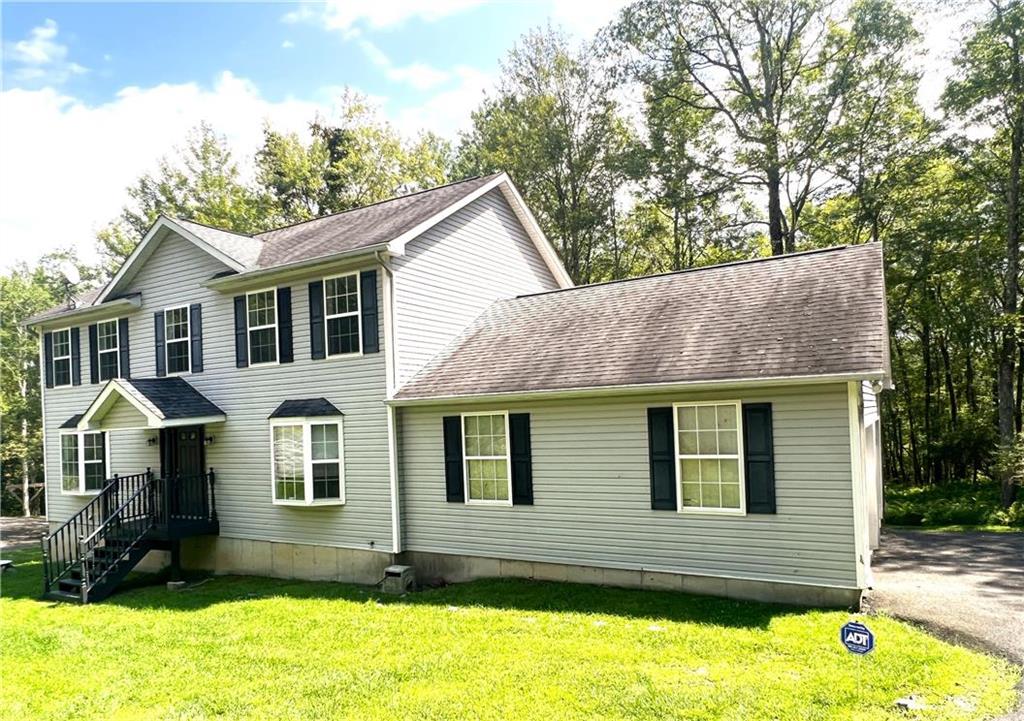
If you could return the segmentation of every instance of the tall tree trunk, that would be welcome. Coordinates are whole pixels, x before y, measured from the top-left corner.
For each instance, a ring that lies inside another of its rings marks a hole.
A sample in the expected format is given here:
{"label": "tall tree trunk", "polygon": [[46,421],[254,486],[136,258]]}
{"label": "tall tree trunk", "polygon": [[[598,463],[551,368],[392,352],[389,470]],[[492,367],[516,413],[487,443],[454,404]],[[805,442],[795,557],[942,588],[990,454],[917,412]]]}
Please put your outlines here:
{"label": "tall tree trunk", "polygon": [[893,346],[896,351],[899,370],[902,381],[899,385],[903,391],[910,445],[912,470],[915,485],[921,485],[922,481],[921,467],[917,435],[915,426],[910,382],[901,345],[894,339]]}
{"label": "tall tree trunk", "polygon": [[943,371],[945,386],[948,398],[950,422],[952,429],[956,430],[958,423],[958,418],[959,412],[957,395],[953,379],[952,370],[949,351],[945,335],[939,337],[939,346],[940,354],[943,365]]}
{"label": "tall tree trunk", "polygon": [[923,418],[924,450],[925,460],[923,469],[924,473],[924,482],[929,485],[933,480],[933,457],[932,450],[936,444],[932,434],[934,426],[932,412],[934,388],[933,367],[931,348],[931,329],[929,321],[923,321],[920,337],[921,343],[922,358],[924,369],[924,390],[923,399],[924,409]]}
{"label": "tall tree trunk", "polygon": [[772,142],[767,145],[768,159],[766,170],[768,198],[768,215],[769,237],[773,256],[785,254],[785,242],[783,228],[783,216],[781,204],[781,171],[778,161],[778,148]]}

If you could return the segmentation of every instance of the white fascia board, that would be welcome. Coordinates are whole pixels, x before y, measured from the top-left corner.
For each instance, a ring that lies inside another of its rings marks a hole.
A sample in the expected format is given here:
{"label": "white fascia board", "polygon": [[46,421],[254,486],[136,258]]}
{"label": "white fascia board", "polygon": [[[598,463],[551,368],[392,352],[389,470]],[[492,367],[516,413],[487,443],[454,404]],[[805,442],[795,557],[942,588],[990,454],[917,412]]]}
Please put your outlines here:
{"label": "white fascia board", "polygon": [[243,264],[214,247],[171,219],[161,215],[154,223],[138,245],[93,303],[93,306],[103,302],[125,279],[129,277],[135,266],[149,257],[159,242],[160,232],[166,230],[174,233],[189,241],[225,265],[237,272],[242,272],[247,269]]}
{"label": "white fascia board", "polygon": [[388,251],[388,243],[381,243],[324,256],[320,256],[291,263],[214,278],[203,283],[204,287],[223,292],[237,291],[251,289],[260,285],[307,277],[312,275],[323,276],[341,269],[334,266],[353,265],[352,269],[360,267],[366,262],[376,264],[378,260],[377,254]]}
{"label": "white fascia board", "polygon": [[110,398],[115,394],[127,401],[146,418],[149,427],[160,427],[163,420],[163,415],[158,409],[139,397],[117,379],[113,379],[104,387],[89,406],[78,423],[77,430],[84,431],[97,429],[92,423],[92,419],[100,412],[105,410],[114,401]]}
{"label": "white fascia board", "polygon": [[398,406],[432,405],[481,402],[492,403],[510,403],[535,399],[550,400],[606,396],[633,396],[646,394],[672,392],[694,392],[708,390],[739,390],[769,387],[857,382],[881,379],[885,375],[883,370],[869,372],[757,378],[712,380],[587,387],[553,390],[528,390],[513,392],[387,399],[386,404]]}
{"label": "white fascia board", "polygon": [[100,305],[85,305],[38,320],[30,320],[23,323],[24,328],[37,328],[45,330],[52,328],[63,328],[69,325],[78,325],[92,321],[108,320],[120,317],[127,313],[134,312],[140,308],[142,300],[140,293],[134,295],[109,301]]}

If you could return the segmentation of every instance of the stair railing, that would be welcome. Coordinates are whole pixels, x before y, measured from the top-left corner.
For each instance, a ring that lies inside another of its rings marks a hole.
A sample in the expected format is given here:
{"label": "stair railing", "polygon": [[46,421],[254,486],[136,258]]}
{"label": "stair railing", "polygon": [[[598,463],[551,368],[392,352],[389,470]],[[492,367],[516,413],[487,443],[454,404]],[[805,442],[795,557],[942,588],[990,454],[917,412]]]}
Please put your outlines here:
{"label": "stair railing", "polygon": [[[90,590],[104,579],[116,565],[133,551],[155,525],[155,505],[154,480],[150,478],[122,501],[119,506],[111,511],[107,519],[89,535],[79,540],[79,554],[82,578],[81,590],[83,603],[87,603]],[[96,557],[96,550],[101,547],[108,549],[109,553],[102,561]]]}
{"label": "stair railing", "polygon": [[77,513],[51,533],[42,538],[44,581],[44,593],[50,591],[54,585],[71,571],[74,566],[80,562],[79,547],[79,540],[92,534],[109,516],[111,510],[119,506],[123,497],[133,494],[138,488],[152,481],[152,473],[149,469],[144,473],[114,477],[107,480],[102,489]]}

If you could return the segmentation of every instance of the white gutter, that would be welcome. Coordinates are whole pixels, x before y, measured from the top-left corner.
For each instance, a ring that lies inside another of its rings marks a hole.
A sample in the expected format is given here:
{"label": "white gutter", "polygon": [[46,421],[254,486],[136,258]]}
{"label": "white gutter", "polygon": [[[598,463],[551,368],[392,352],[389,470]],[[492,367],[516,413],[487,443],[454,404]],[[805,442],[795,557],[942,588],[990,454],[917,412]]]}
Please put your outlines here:
{"label": "white gutter", "polygon": [[220,291],[227,291],[243,288],[259,282],[265,282],[269,279],[292,274],[300,275],[311,268],[315,267],[319,270],[328,270],[324,267],[333,263],[339,263],[357,258],[361,256],[373,256],[388,249],[386,242],[342,252],[308,259],[264,269],[249,271],[213,278],[203,283],[204,287]]}
{"label": "white gutter", "polygon": [[23,327],[31,329],[56,326],[63,327],[67,325],[69,320],[75,320],[74,325],[91,320],[97,320],[117,317],[126,312],[133,312],[141,307],[141,293],[132,295],[95,305],[85,305],[39,319],[30,318],[22,323]]}
{"label": "white gutter", "polygon": [[402,406],[427,405],[465,402],[512,402],[534,398],[553,399],[599,396],[613,394],[634,395],[660,392],[713,390],[725,387],[732,388],[746,388],[855,382],[881,380],[885,377],[884,371],[876,370],[857,373],[849,373],[710,380],[679,382],[593,386],[568,389],[549,389],[428,397],[396,398],[386,401],[389,405]]}

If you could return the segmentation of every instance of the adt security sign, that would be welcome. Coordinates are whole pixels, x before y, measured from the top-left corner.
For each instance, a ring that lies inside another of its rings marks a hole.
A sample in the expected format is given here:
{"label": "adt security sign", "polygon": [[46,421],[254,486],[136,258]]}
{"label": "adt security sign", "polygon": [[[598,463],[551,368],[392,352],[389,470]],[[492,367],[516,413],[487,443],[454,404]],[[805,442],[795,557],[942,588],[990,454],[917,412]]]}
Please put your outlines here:
{"label": "adt security sign", "polygon": [[840,635],[841,642],[850,652],[861,655],[867,654],[873,650],[874,646],[874,635],[865,625],[857,622],[848,622],[841,628]]}

